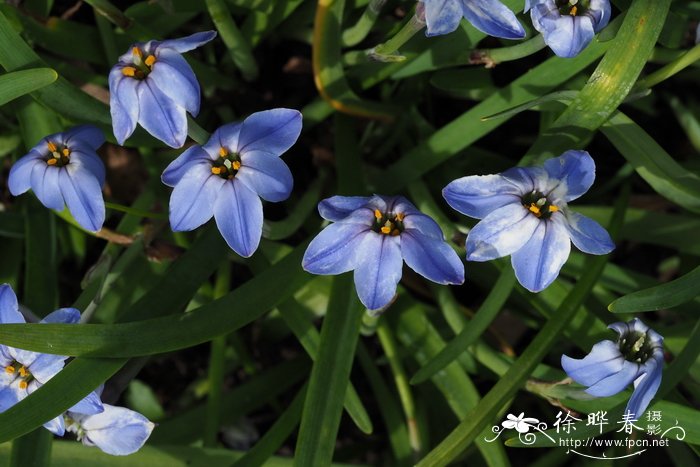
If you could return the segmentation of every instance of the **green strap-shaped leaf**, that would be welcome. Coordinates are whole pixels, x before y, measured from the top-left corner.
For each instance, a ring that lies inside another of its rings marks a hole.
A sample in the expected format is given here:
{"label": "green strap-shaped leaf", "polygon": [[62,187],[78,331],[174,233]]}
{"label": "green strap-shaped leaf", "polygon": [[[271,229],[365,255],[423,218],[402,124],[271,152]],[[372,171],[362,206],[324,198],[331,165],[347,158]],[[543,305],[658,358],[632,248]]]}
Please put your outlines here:
{"label": "green strap-shaped leaf", "polygon": [[[89,324],[77,325],[55,324],[12,324],[0,325],[0,340],[3,344],[53,354],[77,356],[105,356],[117,358],[157,354],[193,346],[239,328],[261,316],[304,285],[312,276],[302,271],[299,264],[307,245],[303,244],[275,265],[223,297],[186,314],[178,314],[155,319],[109,325]],[[178,309],[170,304],[163,306],[158,300],[168,301],[172,293],[178,290],[178,284],[184,281],[202,281],[199,275],[193,276],[184,267],[175,276],[172,270],[166,275],[172,286],[161,286],[149,305],[161,314],[177,313]],[[144,311],[141,306],[129,309],[129,319],[139,319]],[[220,252],[217,248],[212,247],[207,251]]]}
{"label": "green strap-shaped leaf", "polygon": [[34,68],[36,69],[23,70],[0,75],[0,106],[1,106],[14,99],[37,90],[54,82],[59,77],[55,70],[48,68]]}
{"label": "green strap-shaped leaf", "polygon": [[700,296],[700,266],[690,272],[670,282],[626,295],[612,302],[607,308],[614,313],[629,313],[660,310],[666,308],[671,308],[690,301]]}
{"label": "green strap-shaped leaf", "polygon": [[298,467],[323,467],[331,464],[344,401],[359,334],[363,311],[354,289],[352,274],[346,274],[335,277],[326,315],[322,326],[319,353],[312,369],[297,441],[294,465]]}
{"label": "green strap-shaped leaf", "polygon": [[624,21],[609,50],[584,87],[574,100],[552,125],[542,132],[521,162],[529,164],[535,161],[557,156],[566,150],[583,147],[595,131],[604,124],[628,95],[652,52],[663,26],[670,7],[671,0],[640,0],[632,3],[625,16]]}

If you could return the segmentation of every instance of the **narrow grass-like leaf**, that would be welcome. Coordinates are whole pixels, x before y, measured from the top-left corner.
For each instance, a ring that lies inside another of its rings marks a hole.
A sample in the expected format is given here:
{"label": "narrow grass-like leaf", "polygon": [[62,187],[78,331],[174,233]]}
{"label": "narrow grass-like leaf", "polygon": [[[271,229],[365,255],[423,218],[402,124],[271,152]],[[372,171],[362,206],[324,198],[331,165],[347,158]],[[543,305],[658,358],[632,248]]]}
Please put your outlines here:
{"label": "narrow grass-like leaf", "polygon": [[690,301],[700,296],[700,266],[690,272],[670,282],[626,295],[612,302],[607,308],[614,313],[628,313],[648,311],[654,311],[667,308],[671,308]]}
{"label": "narrow grass-like leaf", "polygon": [[37,68],[35,69],[23,70],[0,75],[0,106],[16,98],[34,91],[52,83],[59,77],[55,70],[48,68]]}
{"label": "narrow grass-like leaf", "polygon": [[294,465],[298,467],[314,466],[323,467],[331,464],[342,411],[343,402],[349,381],[350,372],[355,353],[363,311],[354,289],[352,274],[345,274],[335,277],[328,307],[321,331],[321,340],[318,359],[314,363],[311,374],[297,441]]}
{"label": "narrow grass-like leaf", "polygon": [[241,72],[244,78],[249,81],[254,80],[258,74],[258,69],[257,64],[252,54],[250,46],[246,37],[244,37],[234,21],[228,8],[223,0],[206,0],[207,9],[211,18],[228,50],[232,60]]}
{"label": "narrow grass-like leaf", "polygon": [[515,284],[515,277],[511,268],[504,268],[486,299],[468,325],[433,358],[416,373],[411,380],[411,384],[418,384],[430,378],[435,374],[457,358],[461,354],[486,330],[503,306]]}

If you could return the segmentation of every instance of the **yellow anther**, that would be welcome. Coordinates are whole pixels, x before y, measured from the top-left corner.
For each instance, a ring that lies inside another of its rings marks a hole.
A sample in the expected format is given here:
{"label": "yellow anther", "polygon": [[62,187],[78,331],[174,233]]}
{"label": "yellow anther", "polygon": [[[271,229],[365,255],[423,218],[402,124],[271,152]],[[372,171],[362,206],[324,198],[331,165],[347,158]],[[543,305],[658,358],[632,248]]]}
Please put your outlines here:
{"label": "yellow anther", "polygon": [[21,377],[26,377],[29,373],[27,369],[23,366],[19,369],[19,373]]}
{"label": "yellow anther", "polygon": [[220,157],[226,157],[228,154],[228,152],[226,148],[224,147],[220,147],[219,152]]}
{"label": "yellow anther", "polygon": [[541,215],[541,212],[539,207],[534,203],[531,203],[529,207],[528,206],[528,210],[534,214],[538,217],[542,216]]}
{"label": "yellow anther", "polygon": [[212,166],[211,168],[211,172],[216,175],[220,175],[225,169],[224,167],[220,167]]}
{"label": "yellow anther", "polygon": [[122,72],[124,76],[133,77],[136,75],[136,68],[132,67],[124,67],[122,70]]}
{"label": "yellow anther", "polygon": [[577,6],[572,6],[572,7],[569,13],[572,16],[576,16],[577,12]]}
{"label": "yellow anther", "polygon": [[47,164],[51,166],[57,164],[58,160],[54,158],[51,158],[46,161]]}
{"label": "yellow anther", "polygon": [[156,61],[156,60],[155,56],[151,55],[149,55],[145,60],[144,62],[150,69]]}
{"label": "yellow anther", "polygon": [[68,148],[64,148],[62,151],[62,154],[66,157],[68,157],[69,156],[71,152]]}
{"label": "yellow anther", "polygon": [[405,214],[403,213],[398,213],[395,215],[395,219],[400,222],[404,220]]}
{"label": "yellow anther", "polygon": [[559,209],[558,207],[554,205],[550,205],[549,208],[548,207],[550,213],[556,212],[560,210]]}
{"label": "yellow anther", "polygon": [[137,47],[133,47],[132,50],[132,54],[140,58],[143,56],[142,51]]}
{"label": "yellow anther", "polygon": [[8,374],[14,374],[15,370],[14,366],[10,365],[9,365],[5,367],[5,372]]}
{"label": "yellow anther", "polygon": [[386,226],[386,225],[382,227],[380,229],[383,234],[389,234],[391,231],[392,230],[390,226]]}
{"label": "yellow anther", "polygon": [[23,390],[28,388],[28,383],[25,381],[20,381],[19,384],[19,388]]}
{"label": "yellow anther", "polygon": [[381,212],[377,209],[374,210],[374,215],[377,220],[380,220],[383,216]]}
{"label": "yellow anther", "polygon": [[57,148],[55,144],[49,141],[47,144],[48,148],[50,152],[56,152],[57,150]]}
{"label": "yellow anther", "polygon": [[400,231],[398,229],[394,229],[391,233],[392,236],[396,236],[400,235]]}
{"label": "yellow anther", "polygon": [[235,170],[239,170],[241,167],[241,163],[238,161],[233,161],[232,164],[233,169]]}

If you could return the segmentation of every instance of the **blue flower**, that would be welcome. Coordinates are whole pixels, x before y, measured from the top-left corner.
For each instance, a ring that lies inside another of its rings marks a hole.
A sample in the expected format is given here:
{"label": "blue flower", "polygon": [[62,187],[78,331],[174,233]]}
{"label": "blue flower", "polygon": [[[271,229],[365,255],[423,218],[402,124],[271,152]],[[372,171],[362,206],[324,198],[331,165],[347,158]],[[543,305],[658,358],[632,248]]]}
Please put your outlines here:
{"label": "blue flower", "polygon": [[557,56],[568,58],[578,55],[592,40],[595,34],[607,25],[611,16],[611,9],[609,0],[526,0],[525,12],[531,9],[531,18],[534,26],[544,37],[545,42]]}
{"label": "blue flower", "polygon": [[[44,384],[54,376],[64,367],[65,361],[68,357],[55,355],[45,354],[0,345],[0,413],[22,400]],[[9,284],[2,284],[0,288],[0,324],[25,323],[25,319],[20,312],[16,296]],[[80,316],[80,312],[72,308],[63,308],[55,311],[45,317],[40,323],[62,323],[67,324],[78,323]],[[46,422],[43,426],[53,433],[62,436],[64,432],[64,422],[62,416]],[[84,410],[95,406],[91,398],[84,401]]]}
{"label": "blue flower", "polygon": [[328,226],[311,242],[306,251],[302,263],[305,270],[314,274],[333,275],[353,270],[355,285],[361,302],[371,311],[385,307],[395,296],[397,285],[402,275],[403,262],[422,276],[441,284],[460,284],[464,282],[464,267],[456,252],[446,243],[439,225],[403,197],[385,197],[376,195],[371,197],[353,197],[335,196],[320,202],[318,208],[322,218],[335,222]]}
{"label": "blue flower", "polygon": [[424,7],[425,19],[427,27],[426,35],[431,36],[447,34],[456,30],[462,18],[466,18],[475,28],[489,35],[509,39],[521,39],[525,37],[525,30],[516,18],[515,14],[498,0],[420,0]]}
{"label": "blue flower", "polygon": [[267,201],[278,202],[287,199],[293,187],[293,179],[289,167],[278,157],[295,143],[301,131],[302,117],[298,111],[280,108],[252,114],[241,123],[227,124],[216,130],[204,146],[195,145],[185,151],[166,168],[162,175],[162,182],[174,188],[170,200],[170,223],[173,231],[188,231],[196,228],[214,217],[218,228],[229,246],[241,256],[250,257],[257,249],[262,233],[263,215],[261,198]]}
{"label": "blue flower", "polygon": [[116,455],[129,455],[139,450],[144,444],[150,435],[155,425],[142,415],[137,412],[121,407],[103,404],[103,411],[92,414],[86,414],[76,411],[75,407],[66,413],[65,417],[66,431],[76,434],[78,440],[88,446],[96,446],[107,454]]}
{"label": "blue flower", "polygon": [[634,383],[634,391],[624,412],[633,414],[635,419],[641,417],[660,386],[664,360],[663,337],[647,326],[640,320],[636,318],[627,323],[614,323],[608,326],[619,334],[617,342],[605,340],[594,345],[590,353],[582,359],[572,359],[564,354],[561,359],[562,367],[571,378],[578,383],[587,386],[586,392],[597,397],[608,397],[623,391],[629,384]]}
{"label": "blue flower", "polygon": [[105,168],[96,151],[104,142],[104,136],[98,128],[90,125],[82,125],[65,132],[50,135],[44,138],[24,156],[12,166],[9,177],[8,186],[11,193],[17,197],[31,188],[42,204],[48,208],[60,211],[67,205],[69,210],[77,222],[85,229],[94,232],[100,230],[105,218],[105,209],[102,190],[105,180]]}
{"label": "blue flower", "polygon": [[452,208],[464,214],[482,220],[469,232],[466,244],[467,259],[471,261],[486,261],[509,255],[518,280],[527,289],[534,292],[541,291],[554,281],[569,255],[572,241],[580,251],[592,254],[606,254],[613,250],[615,246],[607,232],[598,223],[587,217],[569,210],[567,203],[576,199],[588,191],[595,178],[595,163],[587,152],[571,150],[559,157],[547,160],[543,167],[513,168],[497,175],[470,176],[457,179],[446,186],[442,194]]}
{"label": "blue flower", "polygon": [[196,117],[200,107],[200,88],[193,71],[181,54],[194,49],[214,39],[216,32],[208,31],[194,34],[183,38],[163,41],[151,41],[133,44],[128,52],[121,56],[109,74],[110,104],[114,134],[120,145],[132,134],[138,123],[152,135],[173,148],[183,147],[187,134],[187,122],[186,111]]}

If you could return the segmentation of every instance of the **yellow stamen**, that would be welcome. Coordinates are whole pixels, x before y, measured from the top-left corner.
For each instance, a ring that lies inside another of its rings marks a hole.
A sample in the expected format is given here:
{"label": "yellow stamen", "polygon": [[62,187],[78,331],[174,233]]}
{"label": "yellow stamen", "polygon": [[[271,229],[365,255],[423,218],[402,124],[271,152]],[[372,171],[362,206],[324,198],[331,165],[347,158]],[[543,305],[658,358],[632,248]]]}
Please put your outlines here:
{"label": "yellow stamen", "polygon": [[19,386],[19,388],[23,390],[28,388],[28,383],[25,381],[20,381]]}
{"label": "yellow stamen", "polygon": [[235,170],[239,170],[241,167],[241,163],[238,161],[233,161],[232,164],[233,169]]}
{"label": "yellow stamen", "polygon": [[68,148],[64,148],[62,151],[62,154],[67,157],[69,156],[71,152],[70,151]]}
{"label": "yellow stamen", "polygon": [[379,220],[383,217],[381,212],[377,209],[374,210],[374,215],[377,220]]}
{"label": "yellow stamen", "polygon": [[15,370],[14,366],[10,365],[9,365],[5,367],[5,372],[8,374],[12,374],[16,371]]}
{"label": "yellow stamen", "polygon": [[145,63],[149,68],[153,66],[153,65],[156,61],[156,59],[153,55],[149,55],[144,61]]}
{"label": "yellow stamen", "polygon": [[29,373],[25,367],[23,366],[19,369],[19,373],[21,377],[26,377]]}
{"label": "yellow stamen", "polygon": [[48,148],[50,152],[54,152],[57,151],[57,148],[55,144],[49,141],[47,144]]}
{"label": "yellow stamen", "polygon": [[398,229],[394,229],[391,233],[392,236],[396,236],[400,235],[400,231]]}
{"label": "yellow stamen", "polygon": [[573,5],[569,13],[572,16],[576,16],[577,12],[577,7]]}
{"label": "yellow stamen", "polygon": [[384,226],[380,229],[383,234],[389,234],[391,231],[392,230],[391,227],[387,226]]}
{"label": "yellow stamen", "polygon": [[58,160],[54,158],[52,158],[47,160],[47,164],[52,166],[57,164]]}
{"label": "yellow stamen", "polygon": [[211,168],[211,172],[216,175],[218,175],[222,173],[224,169],[223,167],[218,167],[212,166]]}
{"label": "yellow stamen", "polygon": [[228,152],[226,148],[222,147],[220,147],[219,152],[220,157],[226,157],[228,154]]}
{"label": "yellow stamen", "polygon": [[560,210],[559,209],[558,207],[554,205],[550,205],[549,208],[548,207],[550,213],[556,212]]}
{"label": "yellow stamen", "polygon": [[395,219],[400,222],[404,220],[405,214],[403,213],[398,213],[395,215]]}
{"label": "yellow stamen", "polygon": [[132,50],[132,54],[139,57],[140,58],[142,57],[142,53],[140,49],[137,47],[133,47]]}
{"label": "yellow stamen", "polygon": [[535,203],[531,203],[529,207],[528,206],[528,210],[534,214],[538,217],[542,216],[541,215],[540,209]]}
{"label": "yellow stamen", "polygon": [[136,75],[136,71],[138,71],[133,67],[124,67],[122,70],[122,72],[124,76],[133,77]]}

